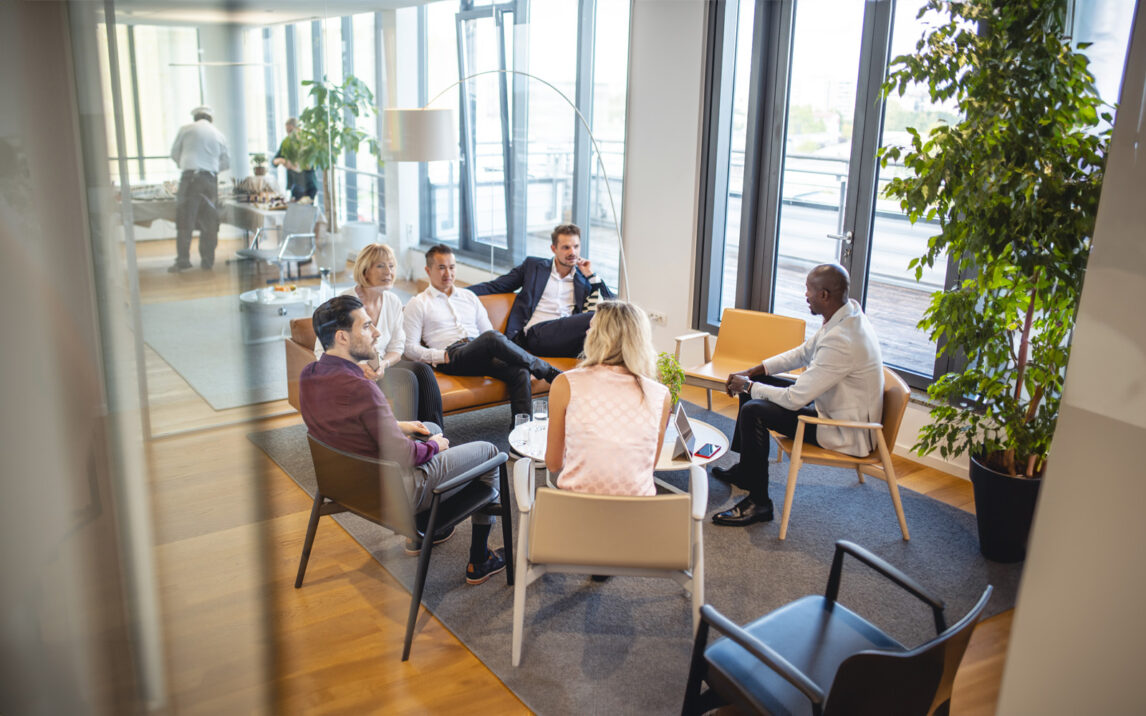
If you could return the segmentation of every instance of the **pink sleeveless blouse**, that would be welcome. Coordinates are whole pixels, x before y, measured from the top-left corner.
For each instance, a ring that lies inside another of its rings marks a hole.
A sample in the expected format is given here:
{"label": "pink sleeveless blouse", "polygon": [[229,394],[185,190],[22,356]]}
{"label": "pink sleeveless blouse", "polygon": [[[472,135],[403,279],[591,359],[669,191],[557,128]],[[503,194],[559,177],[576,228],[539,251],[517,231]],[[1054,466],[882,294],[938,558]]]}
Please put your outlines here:
{"label": "pink sleeveless blouse", "polygon": [[656,459],[656,448],[661,429],[660,421],[667,388],[655,381],[642,377],[639,388],[633,376],[620,367],[597,365],[564,372],[570,386],[570,398],[565,417],[565,440],[564,467],[557,481],[558,487],[578,492],[608,495],[655,495],[653,472]]}

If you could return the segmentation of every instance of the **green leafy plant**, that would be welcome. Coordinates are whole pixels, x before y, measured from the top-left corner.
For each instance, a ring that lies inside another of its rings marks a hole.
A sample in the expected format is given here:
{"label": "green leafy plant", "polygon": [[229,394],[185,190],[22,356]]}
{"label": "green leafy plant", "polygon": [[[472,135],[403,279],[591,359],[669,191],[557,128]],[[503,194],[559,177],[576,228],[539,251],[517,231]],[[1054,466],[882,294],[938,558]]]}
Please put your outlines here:
{"label": "green leafy plant", "polygon": [[1110,131],[1100,124],[1113,122],[1098,97],[1086,57],[1074,51],[1063,31],[1065,3],[1055,0],[1002,3],[992,0],[928,0],[918,15],[934,12],[940,19],[916,45],[916,53],[894,58],[883,92],[902,94],[909,83],[925,85],[933,102],[955,100],[963,119],[934,127],[925,137],[909,127],[910,147],[884,149],[881,164],[900,159],[911,175],[891,180],[886,195],[897,199],[911,221],[938,219],[942,231],[929,240],[925,255],[910,261],[917,277],[944,254],[959,268],[960,282],[950,290],[935,293],[920,324],[943,353],[955,356],[964,369],[937,377],[928,392],[937,404],[914,449],[950,457],[968,452],[994,471],[1033,478],[1042,474],[1058,415],[1071,338],[1096,216]]}
{"label": "green leafy plant", "polygon": [[256,167],[265,166],[267,162],[267,157],[265,153],[252,153],[250,156],[250,160],[252,167]]}
{"label": "green leafy plant", "polygon": [[665,352],[659,352],[657,360],[657,366],[659,381],[669,389],[673,405],[677,405],[685,377],[684,371],[679,362],[672,354]]}
{"label": "green leafy plant", "polygon": [[284,140],[282,150],[285,157],[303,169],[317,169],[323,172],[323,198],[330,232],[338,232],[337,213],[337,193],[334,183],[334,166],[346,152],[355,153],[364,143],[373,156],[381,155],[378,140],[362,129],[360,120],[375,113],[374,94],[364,82],[349,74],[340,85],[332,83],[324,77],[322,81],[302,81],[302,86],[310,88],[309,92],[314,104],[302,111],[298,119],[298,128]]}

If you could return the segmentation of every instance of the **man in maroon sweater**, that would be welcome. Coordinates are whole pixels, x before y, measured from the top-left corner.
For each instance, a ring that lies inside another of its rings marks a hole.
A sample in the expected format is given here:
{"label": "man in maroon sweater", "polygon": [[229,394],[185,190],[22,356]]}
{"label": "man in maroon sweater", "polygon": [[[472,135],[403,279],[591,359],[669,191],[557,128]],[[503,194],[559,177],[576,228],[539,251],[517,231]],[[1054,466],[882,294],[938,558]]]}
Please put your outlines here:
{"label": "man in maroon sweater", "polygon": [[[415,421],[400,422],[396,420],[386,398],[376,382],[366,378],[358,362],[374,359],[374,342],[379,334],[358,299],[352,296],[339,296],[322,304],[311,317],[314,329],[325,351],[321,358],[304,369],[300,379],[300,399],[301,413],[311,435],[330,446],[355,454],[394,461],[406,469],[408,490],[416,513],[429,508],[435,486],[495,456],[498,450],[489,442],[473,442],[451,448],[438,426]],[[505,569],[504,549],[488,550],[487,539],[494,520],[489,514],[474,514],[469,564],[466,569],[467,583],[480,584]],[[494,469],[478,478],[492,487],[498,472]],[[418,554],[422,544],[407,540],[407,554]],[[452,530],[434,535],[435,545],[452,535]]]}

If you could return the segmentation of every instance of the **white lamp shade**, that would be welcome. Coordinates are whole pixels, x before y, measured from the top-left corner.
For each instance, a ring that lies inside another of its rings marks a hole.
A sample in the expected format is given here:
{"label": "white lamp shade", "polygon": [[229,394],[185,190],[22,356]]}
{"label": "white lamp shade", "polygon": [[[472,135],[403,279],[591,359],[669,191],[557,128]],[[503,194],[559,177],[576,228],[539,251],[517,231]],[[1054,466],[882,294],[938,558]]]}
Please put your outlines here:
{"label": "white lamp shade", "polygon": [[453,110],[443,109],[384,109],[384,158],[391,161],[432,161],[457,159],[459,138],[454,121]]}

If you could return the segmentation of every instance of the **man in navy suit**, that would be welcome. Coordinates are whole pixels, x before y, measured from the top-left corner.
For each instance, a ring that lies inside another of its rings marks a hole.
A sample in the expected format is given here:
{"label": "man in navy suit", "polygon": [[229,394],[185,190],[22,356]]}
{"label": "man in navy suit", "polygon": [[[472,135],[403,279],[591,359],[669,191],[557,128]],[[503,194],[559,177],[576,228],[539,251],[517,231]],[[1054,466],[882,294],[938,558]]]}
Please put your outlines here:
{"label": "man in navy suit", "polygon": [[519,291],[507,320],[505,335],[535,356],[576,357],[580,355],[592,315],[592,308],[586,304],[613,298],[614,294],[592,270],[590,261],[580,256],[580,228],[572,224],[556,226],[551,235],[551,248],[553,259],[530,257],[506,274],[493,280],[471,286],[469,290],[478,295]]}

